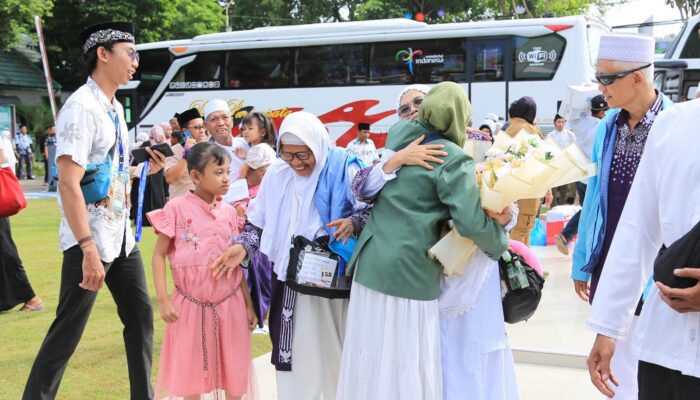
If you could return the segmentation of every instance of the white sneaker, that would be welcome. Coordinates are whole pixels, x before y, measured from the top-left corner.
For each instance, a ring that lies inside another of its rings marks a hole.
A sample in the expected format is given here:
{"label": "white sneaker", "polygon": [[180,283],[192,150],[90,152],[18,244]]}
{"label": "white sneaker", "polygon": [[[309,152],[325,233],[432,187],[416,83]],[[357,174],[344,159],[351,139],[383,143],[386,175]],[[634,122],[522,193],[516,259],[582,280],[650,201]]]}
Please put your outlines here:
{"label": "white sneaker", "polygon": [[252,333],[255,334],[269,334],[269,327],[266,325],[265,324],[262,328],[258,326],[254,329]]}

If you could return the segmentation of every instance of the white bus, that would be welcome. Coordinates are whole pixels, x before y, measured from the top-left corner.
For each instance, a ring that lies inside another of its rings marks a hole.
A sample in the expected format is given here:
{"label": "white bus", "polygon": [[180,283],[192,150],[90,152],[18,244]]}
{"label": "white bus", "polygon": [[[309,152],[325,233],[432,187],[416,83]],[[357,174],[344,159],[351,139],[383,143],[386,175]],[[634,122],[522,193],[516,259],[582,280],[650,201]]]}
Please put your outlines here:
{"label": "white bus", "polygon": [[170,119],[174,113],[193,107],[203,107],[207,101],[217,98],[227,99],[235,118],[240,118],[252,109],[268,113],[277,124],[292,111],[305,110],[314,113],[328,126],[332,138],[342,147],[354,138],[358,122],[370,122],[377,146],[383,146],[385,133],[396,120],[397,96],[405,85],[419,83],[431,85],[447,80],[459,83],[469,95],[473,108],[473,125],[478,126],[488,112],[506,117],[509,103],[525,95],[533,96],[538,104],[537,123],[549,130],[567,85],[592,82],[599,36],[610,29],[602,22],[582,16],[572,17],[440,24],[432,25],[405,19],[381,20],[258,28],[253,30],[202,35],[189,40],[137,45],[142,58],[139,69],[133,81],[119,91],[118,96],[131,115],[129,122],[131,130],[146,131],[153,125]]}

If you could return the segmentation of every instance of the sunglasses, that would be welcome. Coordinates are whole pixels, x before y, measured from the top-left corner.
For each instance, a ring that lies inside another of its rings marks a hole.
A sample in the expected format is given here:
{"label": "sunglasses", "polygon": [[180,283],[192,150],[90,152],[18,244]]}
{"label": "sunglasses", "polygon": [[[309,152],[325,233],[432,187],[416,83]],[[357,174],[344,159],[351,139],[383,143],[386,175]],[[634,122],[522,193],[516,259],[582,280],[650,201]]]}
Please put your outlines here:
{"label": "sunglasses", "polygon": [[615,80],[623,78],[634,72],[647,68],[651,66],[651,64],[646,64],[646,65],[633,69],[616,73],[604,74],[596,74],[595,78],[597,82],[605,86],[611,85]]}
{"label": "sunglasses", "polygon": [[287,162],[291,161],[296,157],[298,160],[303,161],[309,160],[313,152],[309,151],[304,151],[306,152],[288,153],[280,153],[280,158],[285,161]]}
{"label": "sunglasses", "polygon": [[398,108],[398,113],[400,117],[405,117],[411,114],[412,109],[419,109],[422,103],[424,97],[422,96],[418,96],[413,99],[411,103],[407,103],[402,105]]}

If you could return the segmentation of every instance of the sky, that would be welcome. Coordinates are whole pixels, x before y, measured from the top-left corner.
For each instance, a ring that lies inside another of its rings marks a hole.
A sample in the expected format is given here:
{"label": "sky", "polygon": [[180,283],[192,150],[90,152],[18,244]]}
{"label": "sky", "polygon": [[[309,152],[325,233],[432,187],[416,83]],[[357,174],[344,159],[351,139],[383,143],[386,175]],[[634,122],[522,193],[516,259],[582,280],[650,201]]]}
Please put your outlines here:
{"label": "sky", "polygon": [[[654,21],[663,21],[680,19],[680,13],[677,8],[673,8],[665,4],[665,0],[632,0],[624,4],[609,9],[602,19],[610,26],[622,25],[645,22],[650,16],[654,15]],[[669,34],[676,34],[682,26],[679,24],[672,25],[654,26],[654,37],[663,37]]]}

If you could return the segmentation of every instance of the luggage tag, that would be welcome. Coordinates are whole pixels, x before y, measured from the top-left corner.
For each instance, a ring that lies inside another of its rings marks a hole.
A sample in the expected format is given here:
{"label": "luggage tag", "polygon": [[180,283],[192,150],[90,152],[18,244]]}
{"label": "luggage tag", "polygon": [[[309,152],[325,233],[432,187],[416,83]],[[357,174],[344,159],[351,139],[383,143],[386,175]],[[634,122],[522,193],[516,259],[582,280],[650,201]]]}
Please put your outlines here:
{"label": "luggage tag", "polygon": [[297,277],[298,284],[308,284],[319,287],[327,288],[331,287],[337,264],[336,260],[329,258],[327,253],[321,253],[304,250],[300,253],[300,259],[301,265]]}

